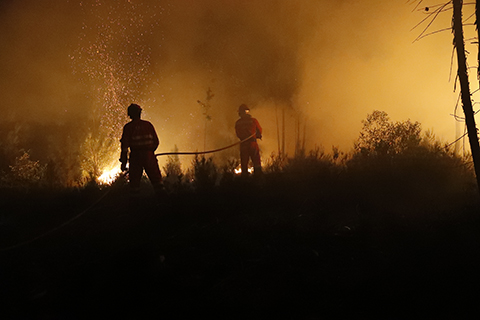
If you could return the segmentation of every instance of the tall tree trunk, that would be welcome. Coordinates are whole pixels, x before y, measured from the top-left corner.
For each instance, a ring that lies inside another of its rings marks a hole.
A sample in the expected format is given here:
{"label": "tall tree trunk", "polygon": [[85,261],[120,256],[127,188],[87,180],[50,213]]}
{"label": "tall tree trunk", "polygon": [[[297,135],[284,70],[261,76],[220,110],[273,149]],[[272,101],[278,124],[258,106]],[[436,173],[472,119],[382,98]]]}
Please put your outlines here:
{"label": "tall tree trunk", "polygon": [[[477,39],[479,39],[480,41],[480,30],[478,26],[480,15],[480,0],[476,0],[475,14],[476,18],[475,24],[477,33]],[[477,79],[480,80],[480,47],[477,53],[477,59],[479,64],[477,68]]]}
{"label": "tall tree trunk", "polygon": [[458,75],[460,83],[462,104],[463,109],[465,116],[468,135],[477,180],[477,184],[480,193],[480,148],[473,110],[469,85],[468,72],[466,64],[465,46],[464,41],[462,19],[462,12],[463,0],[453,0],[453,19],[454,43],[456,48],[458,65]]}
{"label": "tall tree trunk", "polygon": [[281,154],[281,148],[280,131],[279,127],[278,112],[278,106],[276,106],[275,109],[276,115],[276,119],[277,135],[278,153],[279,157]]}

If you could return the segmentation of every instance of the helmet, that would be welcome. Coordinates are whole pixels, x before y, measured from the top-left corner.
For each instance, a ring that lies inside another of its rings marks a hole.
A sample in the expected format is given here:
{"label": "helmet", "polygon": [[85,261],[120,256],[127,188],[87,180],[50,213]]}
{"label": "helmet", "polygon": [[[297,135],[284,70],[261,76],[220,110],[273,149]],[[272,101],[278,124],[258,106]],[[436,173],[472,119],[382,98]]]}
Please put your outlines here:
{"label": "helmet", "polygon": [[239,115],[248,114],[250,110],[248,106],[244,104],[240,105],[240,106],[238,110]]}
{"label": "helmet", "polygon": [[134,116],[140,116],[142,109],[139,105],[135,104],[132,104],[128,107],[127,112],[127,113],[130,117]]}

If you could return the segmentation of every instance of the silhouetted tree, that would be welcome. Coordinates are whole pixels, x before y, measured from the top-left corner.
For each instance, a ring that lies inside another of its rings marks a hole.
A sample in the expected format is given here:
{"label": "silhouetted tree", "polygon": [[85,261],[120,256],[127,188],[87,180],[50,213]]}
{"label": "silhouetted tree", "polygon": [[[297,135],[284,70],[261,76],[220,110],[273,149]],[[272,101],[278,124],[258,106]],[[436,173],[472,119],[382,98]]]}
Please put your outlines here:
{"label": "silhouetted tree", "polygon": [[213,161],[213,158],[206,158],[204,155],[200,156],[196,155],[192,162],[194,179],[194,184],[197,189],[208,189],[214,187],[217,180],[218,172],[217,168]]}
{"label": "silhouetted tree", "polygon": [[202,112],[205,117],[204,141],[204,150],[206,150],[206,145],[207,127],[208,121],[209,121],[213,120],[209,112],[210,108],[211,108],[210,101],[211,100],[213,99],[214,95],[210,87],[209,87],[206,93],[205,103],[197,99],[197,103],[201,105],[203,112]]}
{"label": "silhouetted tree", "polygon": [[355,142],[354,147],[356,152],[367,156],[380,155],[393,155],[402,153],[407,150],[418,146],[421,140],[421,125],[417,122],[413,123],[409,120],[401,122],[390,122],[387,112],[375,110],[370,114],[368,114],[366,120],[362,121],[363,127],[360,133],[359,139]]}
{"label": "silhouetted tree", "polygon": [[[164,181],[165,187],[168,192],[172,192],[177,191],[182,181],[183,176],[183,172],[181,167],[181,163],[178,155],[174,154],[175,155],[169,155],[166,165],[163,168],[165,175]],[[178,148],[175,144],[174,152],[178,152]]]}
{"label": "silhouetted tree", "polygon": [[462,12],[463,0],[453,0],[453,20],[454,42],[457,54],[458,70],[458,74],[461,90],[462,107],[464,112],[470,146],[472,154],[477,182],[480,192],[480,146],[478,138],[478,134],[475,122],[474,113],[472,105],[469,83],[467,66],[466,62],[465,47],[463,31],[462,16]]}

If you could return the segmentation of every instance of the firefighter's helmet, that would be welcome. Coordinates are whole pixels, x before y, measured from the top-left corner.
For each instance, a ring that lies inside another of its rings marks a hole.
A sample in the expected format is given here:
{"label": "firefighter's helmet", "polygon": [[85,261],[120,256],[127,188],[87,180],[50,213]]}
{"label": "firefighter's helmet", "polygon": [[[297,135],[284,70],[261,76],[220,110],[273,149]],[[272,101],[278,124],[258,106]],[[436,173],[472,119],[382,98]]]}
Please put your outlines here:
{"label": "firefighter's helmet", "polygon": [[250,110],[248,106],[244,104],[240,105],[240,106],[238,110],[239,115],[241,115],[248,114]]}
{"label": "firefighter's helmet", "polygon": [[141,113],[142,109],[139,105],[135,104],[131,104],[128,108],[127,110],[128,116],[133,117],[139,117]]}

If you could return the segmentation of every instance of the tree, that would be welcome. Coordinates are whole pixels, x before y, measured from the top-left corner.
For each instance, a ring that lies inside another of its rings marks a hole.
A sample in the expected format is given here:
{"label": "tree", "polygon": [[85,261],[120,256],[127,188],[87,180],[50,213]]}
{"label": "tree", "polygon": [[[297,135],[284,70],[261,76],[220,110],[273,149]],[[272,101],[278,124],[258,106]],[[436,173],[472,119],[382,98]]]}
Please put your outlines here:
{"label": "tree", "polygon": [[[164,182],[167,192],[173,192],[177,190],[180,186],[183,176],[183,172],[181,167],[181,163],[178,154],[168,155],[168,159],[166,164],[163,168],[165,175]],[[173,152],[178,152],[178,148],[176,144]]]}
{"label": "tree", "polygon": [[3,176],[2,179],[2,185],[26,190],[33,186],[37,186],[41,181],[44,176],[46,167],[45,165],[41,165],[39,161],[31,160],[28,151],[22,150],[20,151],[22,154],[16,157],[14,164],[10,166],[10,173]]}
{"label": "tree", "polygon": [[214,162],[212,157],[208,158],[207,159],[204,155],[200,156],[196,155],[192,162],[193,166],[193,170],[194,182],[195,188],[203,190],[213,188],[217,180],[218,172],[217,168]]}
{"label": "tree", "polygon": [[205,117],[204,141],[204,152],[206,149],[206,145],[207,127],[208,121],[209,121],[213,120],[209,112],[210,108],[211,108],[210,101],[211,100],[213,99],[214,95],[212,91],[209,87],[206,93],[207,95],[205,101],[207,102],[203,102],[197,99],[197,103],[200,104],[203,110],[203,114]]}
{"label": "tree", "polygon": [[467,131],[473,159],[478,188],[480,193],[480,146],[478,138],[478,134],[475,122],[474,113],[472,105],[470,89],[469,85],[468,72],[466,61],[464,37],[463,35],[462,12],[463,0],[453,0],[453,20],[454,42],[457,54],[458,70],[458,77],[460,84],[462,105],[465,116]]}
{"label": "tree", "polygon": [[370,156],[393,156],[402,153],[419,145],[422,139],[420,135],[421,131],[421,125],[417,122],[413,123],[409,120],[401,122],[390,122],[387,112],[375,110],[370,114],[368,114],[366,120],[362,121],[363,127],[360,133],[359,139],[355,142],[354,147],[357,152],[363,155]]}
{"label": "tree", "polygon": [[[417,40],[427,35],[425,32],[440,13],[453,9],[452,25],[452,29],[454,36],[454,46],[457,57],[457,77],[460,84],[461,94],[461,99],[462,107],[464,112],[468,138],[472,155],[478,190],[480,191],[480,146],[478,138],[478,133],[475,122],[471,93],[470,88],[467,64],[462,14],[463,4],[463,0],[451,0],[441,5],[435,6],[435,9],[428,14],[432,19]],[[480,11],[480,1],[477,0],[475,9],[477,33],[480,37],[480,32],[478,29],[478,23]],[[480,80],[480,51],[478,54],[479,68],[477,71],[477,76]],[[421,4],[423,0],[418,0],[417,7]],[[424,12],[429,12],[430,7],[426,7]],[[428,19],[424,19],[423,22]]]}

